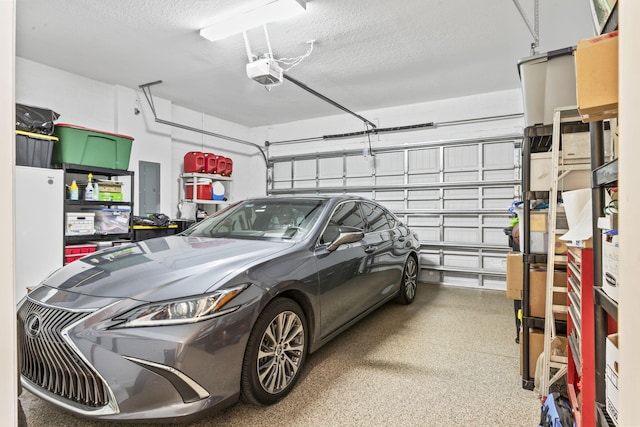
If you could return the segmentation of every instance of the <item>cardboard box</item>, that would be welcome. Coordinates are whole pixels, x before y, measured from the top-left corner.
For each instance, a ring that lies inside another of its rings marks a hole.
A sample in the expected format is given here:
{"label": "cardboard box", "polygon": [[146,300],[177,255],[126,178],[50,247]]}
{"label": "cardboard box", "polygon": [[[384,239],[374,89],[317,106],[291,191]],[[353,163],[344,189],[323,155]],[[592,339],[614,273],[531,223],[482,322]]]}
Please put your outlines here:
{"label": "cardboard box", "polygon": [[98,188],[100,193],[104,192],[115,193],[121,193],[122,191],[122,187],[123,183],[121,182],[112,181],[108,180],[98,180]]}
{"label": "cardboard box", "polygon": [[506,297],[509,299],[518,300],[522,299],[523,266],[523,257],[522,253],[516,252],[511,252],[507,254],[507,270],[506,274],[507,286]]}
{"label": "cardboard box", "polygon": [[67,212],[66,217],[65,236],[86,235],[91,235],[95,233],[95,229],[94,225],[95,217],[95,213],[77,212]]}
{"label": "cardboard box", "polygon": [[618,342],[618,334],[616,333],[608,336],[606,342],[606,383],[605,387],[606,401],[606,408],[607,412],[617,426],[618,424],[619,393],[618,386],[619,364],[619,356],[618,351],[619,347]]}
{"label": "cardboard box", "polygon": [[579,111],[583,118],[583,123],[615,117],[618,111],[618,31],[579,41],[575,54],[576,68],[576,93]]}
{"label": "cardboard box", "polygon": [[[530,316],[542,318],[545,318],[546,288],[546,270],[535,270],[530,270],[529,289],[529,298]],[[567,287],[566,271],[554,271],[554,286]],[[567,306],[567,294],[556,292],[554,296],[554,304]],[[566,313],[560,313],[555,315],[557,320],[566,320]]]}
{"label": "cardboard box", "polygon": [[522,330],[520,333],[520,375],[527,378],[534,378],[537,359],[544,350],[544,333],[541,331],[529,329],[529,375],[523,375],[523,347]]}
{"label": "cardboard box", "polygon": [[548,210],[539,211],[538,212],[534,211],[530,212],[530,231],[535,232],[547,232],[548,214]]}
{"label": "cardboard box", "polygon": [[602,290],[608,294],[613,300],[618,301],[619,278],[618,265],[619,250],[618,235],[603,235],[602,242]]}

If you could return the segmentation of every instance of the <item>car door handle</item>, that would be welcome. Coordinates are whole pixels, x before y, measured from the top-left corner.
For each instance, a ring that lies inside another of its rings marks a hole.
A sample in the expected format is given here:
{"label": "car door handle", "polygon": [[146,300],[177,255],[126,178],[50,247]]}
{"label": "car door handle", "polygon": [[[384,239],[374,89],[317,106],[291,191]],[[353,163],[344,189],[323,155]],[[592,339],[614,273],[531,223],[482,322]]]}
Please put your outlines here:
{"label": "car door handle", "polygon": [[375,251],[377,247],[373,245],[369,245],[363,250],[367,253],[371,253]]}

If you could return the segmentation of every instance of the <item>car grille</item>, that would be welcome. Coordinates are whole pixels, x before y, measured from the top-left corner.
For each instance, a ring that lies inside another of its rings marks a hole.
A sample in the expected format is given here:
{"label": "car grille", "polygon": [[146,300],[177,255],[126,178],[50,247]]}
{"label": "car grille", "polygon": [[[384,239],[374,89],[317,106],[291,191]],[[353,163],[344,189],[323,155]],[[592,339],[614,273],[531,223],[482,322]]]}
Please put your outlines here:
{"label": "car grille", "polygon": [[[98,407],[105,406],[108,402],[108,394],[106,386],[98,375],[76,352],[63,338],[62,331],[70,325],[87,316],[88,312],[76,312],[43,306],[27,300],[18,313],[18,336],[20,351],[20,367],[22,376],[38,386],[61,397],[89,407]],[[39,320],[35,320],[36,315]]]}

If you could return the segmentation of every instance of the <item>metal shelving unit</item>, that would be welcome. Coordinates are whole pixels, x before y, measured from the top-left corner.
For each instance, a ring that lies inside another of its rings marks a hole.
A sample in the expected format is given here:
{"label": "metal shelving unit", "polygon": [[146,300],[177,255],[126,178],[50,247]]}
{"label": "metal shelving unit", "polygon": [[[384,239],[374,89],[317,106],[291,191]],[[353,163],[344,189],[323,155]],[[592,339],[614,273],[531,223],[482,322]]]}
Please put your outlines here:
{"label": "metal shelving unit", "polygon": [[[130,194],[130,201],[104,201],[82,200],[68,200],[65,195],[64,205],[64,221],[63,226],[64,246],[70,245],[81,244],[90,241],[100,241],[133,240],[133,230],[132,226],[134,205],[133,201],[134,189],[134,172],[132,171],[65,163],[60,166],[64,172],[65,181],[68,185],[72,179],[79,179],[91,173],[96,179],[102,177],[110,179],[114,177],[128,177],[128,182]],[[130,211],[128,228],[128,232],[124,233],[95,234],[77,235],[66,235],[66,213],[76,210],[80,210],[84,208],[108,208],[113,207],[129,207]]]}
{"label": "metal shelving unit", "polygon": [[611,426],[615,425],[606,410],[605,404],[606,394],[605,388],[606,378],[606,339],[610,329],[610,324],[618,321],[618,303],[609,297],[602,289],[602,235],[597,226],[597,219],[604,204],[606,187],[618,186],[618,164],[617,159],[605,164],[604,158],[604,123],[600,121],[590,123],[592,155],[592,198],[594,223],[593,224],[593,269],[594,287],[595,371],[595,397],[597,425],[604,426]]}

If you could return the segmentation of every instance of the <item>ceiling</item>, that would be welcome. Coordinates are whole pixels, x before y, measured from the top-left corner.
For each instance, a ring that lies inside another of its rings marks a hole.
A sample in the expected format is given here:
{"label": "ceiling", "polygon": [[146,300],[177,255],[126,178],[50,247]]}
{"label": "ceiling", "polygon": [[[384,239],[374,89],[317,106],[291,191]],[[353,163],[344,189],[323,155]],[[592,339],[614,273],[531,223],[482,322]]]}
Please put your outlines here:
{"label": "ceiling", "polygon": [[[288,20],[268,24],[269,36],[275,58],[297,57],[306,53],[309,40],[316,40],[312,53],[287,74],[354,112],[477,94],[520,87],[517,66],[518,59],[529,56],[533,38],[512,0],[308,0],[306,12]],[[199,29],[208,25],[216,15],[249,0],[18,0],[17,5],[16,56],[34,61],[103,82],[137,89],[139,85],[159,80],[164,83],[152,87],[153,95],[169,100],[178,105],[250,127],[289,122],[344,113],[334,107],[287,81],[269,91],[246,76],[245,66],[248,61],[242,35],[237,35],[214,43],[199,36]],[[593,36],[589,0],[540,0],[540,53],[576,44],[577,40]],[[262,28],[248,31],[252,53],[260,55],[268,51]],[[534,0],[518,0],[532,23],[534,15]]]}

